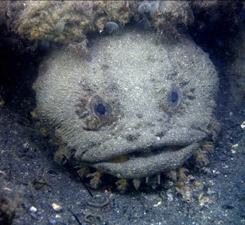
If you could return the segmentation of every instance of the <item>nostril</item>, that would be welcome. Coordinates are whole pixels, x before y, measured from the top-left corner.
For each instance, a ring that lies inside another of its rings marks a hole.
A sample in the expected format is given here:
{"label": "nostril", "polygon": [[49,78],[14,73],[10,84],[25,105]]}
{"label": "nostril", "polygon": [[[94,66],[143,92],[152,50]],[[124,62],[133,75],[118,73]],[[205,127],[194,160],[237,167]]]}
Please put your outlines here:
{"label": "nostril", "polygon": [[133,133],[127,134],[126,135],[125,137],[127,141],[133,141],[137,140],[140,135],[138,134],[140,133],[135,133],[137,132]]}

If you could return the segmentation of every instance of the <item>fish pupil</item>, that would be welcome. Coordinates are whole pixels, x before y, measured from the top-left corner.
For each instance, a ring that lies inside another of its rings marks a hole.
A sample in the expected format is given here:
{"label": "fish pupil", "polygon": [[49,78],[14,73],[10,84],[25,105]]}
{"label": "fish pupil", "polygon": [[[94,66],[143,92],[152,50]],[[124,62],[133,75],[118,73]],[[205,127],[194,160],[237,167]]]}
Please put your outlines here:
{"label": "fish pupil", "polygon": [[106,111],[105,106],[102,104],[98,104],[97,108],[97,112],[102,115],[104,115]]}
{"label": "fish pupil", "polygon": [[178,94],[176,92],[172,92],[171,95],[171,102],[174,103],[178,100]]}

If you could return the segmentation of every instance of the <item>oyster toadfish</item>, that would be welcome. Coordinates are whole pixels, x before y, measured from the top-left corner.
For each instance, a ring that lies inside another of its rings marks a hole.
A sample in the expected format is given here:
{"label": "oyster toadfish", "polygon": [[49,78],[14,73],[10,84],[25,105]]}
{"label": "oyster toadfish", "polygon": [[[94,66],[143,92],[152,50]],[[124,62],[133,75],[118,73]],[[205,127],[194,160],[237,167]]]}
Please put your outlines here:
{"label": "oyster toadfish", "polygon": [[[188,159],[199,146],[199,142],[206,137],[207,129],[215,103],[215,97],[218,87],[218,80],[217,73],[207,54],[202,51],[192,40],[183,37],[178,43],[166,43],[156,44],[156,35],[151,31],[144,31],[125,28],[122,34],[95,38],[94,43],[90,48],[91,56],[91,61],[84,60],[63,49],[54,51],[44,59],[45,71],[40,72],[39,77],[35,84],[37,103],[37,111],[42,121],[71,151],[75,150],[74,158],[83,165],[87,165],[118,177],[132,179],[149,176],[180,166],[184,161]],[[122,155],[124,160],[118,160]]]}

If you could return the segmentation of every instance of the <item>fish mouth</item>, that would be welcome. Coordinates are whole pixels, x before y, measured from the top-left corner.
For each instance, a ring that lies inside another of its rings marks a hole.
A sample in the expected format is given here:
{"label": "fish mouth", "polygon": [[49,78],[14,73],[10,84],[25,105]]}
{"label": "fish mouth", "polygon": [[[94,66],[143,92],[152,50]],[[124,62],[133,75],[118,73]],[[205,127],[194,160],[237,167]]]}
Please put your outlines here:
{"label": "fish mouth", "polygon": [[179,167],[199,148],[201,140],[202,140],[206,137],[206,133],[200,130],[194,129],[183,128],[173,129],[168,131],[160,138],[157,137],[148,133],[139,137],[137,140],[129,141],[124,138],[116,139],[112,139],[107,142],[105,142],[101,145],[91,149],[84,153],[80,159],[87,165],[93,167],[98,170],[110,174],[119,178],[133,179],[151,176],[166,171]]}
{"label": "fish mouth", "polygon": [[181,147],[175,146],[171,149],[161,148],[157,148],[152,151],[148,153],[131,153],[125,156],[120,160],[114,160],[105,162],[101,162],[90,165],[100,171],[110,174],[119,178],[134,179],[151,176],[162,172],[177,168],[183,164],[195,151],[197,149],[200,147],[200,143],[195,142],[187,146]]}

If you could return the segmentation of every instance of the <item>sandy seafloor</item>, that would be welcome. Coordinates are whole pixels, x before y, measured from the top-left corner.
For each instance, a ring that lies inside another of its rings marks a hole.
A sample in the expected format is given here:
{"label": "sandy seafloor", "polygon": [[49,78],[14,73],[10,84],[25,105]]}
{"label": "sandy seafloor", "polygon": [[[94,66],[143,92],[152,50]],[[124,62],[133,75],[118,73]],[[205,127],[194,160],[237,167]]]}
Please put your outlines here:
{"label": "sandy seafloor", "polygon": [[[12,190],[1,191],[12,199],[18,199],[21,205],[12,224],[38,224],[42,225],[53,224],[79,224],[67,207],[71,208],[82,224],[131,224],[169,224],[245,224],[245,140],[244,131],[240,126],[245,119],[245,104],[237,105],[233,103],[226,78],[218,68],[220,80],[220,88],[215,115],[221,126],[221,133],[215,144],[215,151],[209,156],[210,164],[203,170],[190,170],[189,174],[202,181],[204,186],[205,201],[199,201],[197,196],[192,196],[192,201],[188,202],[182,200],[182,196],[175,191],[170,195],[174,198],[169,198],[163,188],[134,191],[129,191],[123,194],[113,189],[111,183],[106,183],[98,190],[91,190],[93,194],[109,198],[109,205],[101,208],[96,208],[86,203],[92,199],[78,178],[67,168],[56,164],[53,160],[53,152],[57,149],[57,145],[49,141],[50,137],[45,137],[38,133],[39,125],[37,120],[33,119],[30,114],[35,108],[35,93],[32,89],[32,85],[37,76],[38,64],[42,58],[43,53],[33,55],[29,53],[21,54],[10,46],[1,46],[1,98],[5,102],[0,109],[0,170],[6,174],[5,178],[1,180],[1,188],[6,187]],[[60,205],[63,209],[57,212],[52,207],[53,202]],[[213,55],[214,64],[218,67],[223,64]],[[37,208],[36,212],[29,211],[31,206]],[[91,219],[91,223],[85,222]],[[30,182],[35,185],[30,186]]]}

